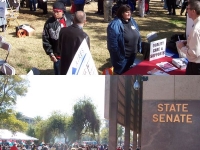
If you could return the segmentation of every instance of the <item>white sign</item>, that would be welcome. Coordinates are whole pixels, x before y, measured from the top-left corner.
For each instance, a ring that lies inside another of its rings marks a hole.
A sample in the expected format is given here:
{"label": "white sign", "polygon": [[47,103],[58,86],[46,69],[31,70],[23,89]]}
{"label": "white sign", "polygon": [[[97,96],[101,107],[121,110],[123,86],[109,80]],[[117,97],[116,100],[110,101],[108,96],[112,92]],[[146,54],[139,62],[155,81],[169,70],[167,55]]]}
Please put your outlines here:
{"label": "white sign", "polygon": [[6,2],[0,2],[0,17],[5,18],[7,8],[6,7]]}
{"label": "white sign", "polygon": [[84,39],[76,53],[68,70],[67,75],[98,75],[98,72],[95,66],[95,64],[94,62],[91,54],[87,43],[85,39]]}
{"label": "white sign", "polygon": [[151,42],[150,45],[150,52],[149,61],[150,61],[164,57],[165,57],[166,43],[166,39],[167,38],[163,39]]}

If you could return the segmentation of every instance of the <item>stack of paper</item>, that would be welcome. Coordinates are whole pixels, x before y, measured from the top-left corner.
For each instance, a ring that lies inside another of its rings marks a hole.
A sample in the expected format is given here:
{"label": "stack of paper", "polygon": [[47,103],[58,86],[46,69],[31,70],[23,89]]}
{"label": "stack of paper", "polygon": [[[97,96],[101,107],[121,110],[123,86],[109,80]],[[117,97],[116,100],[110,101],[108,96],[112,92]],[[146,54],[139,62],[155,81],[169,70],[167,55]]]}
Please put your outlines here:
{"label": "stack of paper", "polygon": [[175,58],[173,59],[172,60],[172,64],[173,64],[180,69],[186,69],[187,65],[188,62],[186,58]]}
{"label": "stack of paper", "polygon": [[155,64],[160,67],[163,71],[167,72],[172,71],[178,69],[175,67],[170,63],[168,62],[163,62]]}

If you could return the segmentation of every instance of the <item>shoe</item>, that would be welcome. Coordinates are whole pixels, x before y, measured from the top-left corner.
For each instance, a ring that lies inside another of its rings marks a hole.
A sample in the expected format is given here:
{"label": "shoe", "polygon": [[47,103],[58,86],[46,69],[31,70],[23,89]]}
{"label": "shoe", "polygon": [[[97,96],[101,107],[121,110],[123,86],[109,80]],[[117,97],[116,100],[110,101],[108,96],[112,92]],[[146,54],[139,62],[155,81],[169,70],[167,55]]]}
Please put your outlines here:
{"label": "shoe", "polygon": [[149,11],[144,13],[147,15],[150,15],[150,12]]}

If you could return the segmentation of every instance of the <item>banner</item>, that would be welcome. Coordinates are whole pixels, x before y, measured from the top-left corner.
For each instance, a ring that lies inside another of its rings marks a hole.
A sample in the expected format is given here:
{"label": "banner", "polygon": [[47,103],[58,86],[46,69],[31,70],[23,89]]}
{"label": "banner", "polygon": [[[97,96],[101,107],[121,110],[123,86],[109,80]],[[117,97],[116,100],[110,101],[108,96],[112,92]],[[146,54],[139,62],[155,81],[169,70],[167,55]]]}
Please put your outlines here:
{"label": "banner", "polygon": [[5,18],[7,8],[6,7],[6,2],[0,2],[0,17]]}
{"label": "banner", "polygon": [[98,72],[95,66],[95,64],[94,62],[91,54],[87,43],[85,39],[84,39],[76,53],[68,70],[67,75],[98,75]]}
{"label": "banner", "polygon": [[150,45],[150,52],[149,61],[150,61],[164,57],[165,57],[166,43],[166,39],[167,38],[163,39],[151,42]]}

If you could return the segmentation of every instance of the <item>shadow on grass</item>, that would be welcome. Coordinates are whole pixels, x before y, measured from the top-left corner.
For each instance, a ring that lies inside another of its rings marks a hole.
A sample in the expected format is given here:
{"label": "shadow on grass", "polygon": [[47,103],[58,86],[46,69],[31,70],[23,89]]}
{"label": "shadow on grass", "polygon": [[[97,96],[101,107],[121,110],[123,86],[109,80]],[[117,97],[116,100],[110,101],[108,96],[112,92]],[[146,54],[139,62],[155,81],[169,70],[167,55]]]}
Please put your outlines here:
{"label": "shadow on grass", "polygon": [[48,69],[44,70],[38,70],[40,71],[40,75],[54,75],[54,69]]}
{"label": "shadow on grass", "polygon": [[106,63],[104,63],[101,67],[97,68],[99,69],[99,75],[102,75],[102,73],[104,70],[104,69],[112,67],[112,65],[110,61],[111,61],[110,58],[108,58],[106,59]]}

